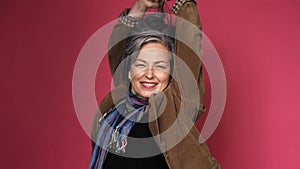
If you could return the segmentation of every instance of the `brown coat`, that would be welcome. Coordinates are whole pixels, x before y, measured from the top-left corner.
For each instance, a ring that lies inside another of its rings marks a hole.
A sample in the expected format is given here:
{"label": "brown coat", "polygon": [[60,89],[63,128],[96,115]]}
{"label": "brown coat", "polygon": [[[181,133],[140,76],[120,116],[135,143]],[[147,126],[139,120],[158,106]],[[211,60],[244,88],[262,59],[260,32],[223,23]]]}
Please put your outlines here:
{"label": "brown coat", "polygon": [[[149,123],[149,128],[157,143],[163,153],[167,163],[171,169],[216,169],[221,167],[211,155],[206,144],[201,142],[197,128],[194,126],[194,122],[203,112],[203,102],[204,88],[202,66],[199,56],[201,52],[201,25],[198,13],[196,8],[196,4],[192,1],[188,1],[177,11],[177,16],[183,18],[197,27],[187,27],[184,20],[177,19],[176,26],[175,54],[179,57],[174,57],[174,68],[173,77],[175,77],[164,91],[151,96],[149,100],[149,119],[156,119]],[[113,107],[115,103],[124,98],[129,88],[118,78],[114,78],[115,87],[102,101],[99,107],[100,112],[96,112],[92,133],[92,138],[95,138],[99,128],[97,122],[101,115],[107,112]],[[126,36],[126,32],[130,31],[130,28],[118,23],[114,28],[111,38],[110,44],[112,47],[109,53],[109,59],[111,72],[115,72],[122,60],[120,53],[126,45],[126,39],[117,43],[115,39],[120,39],[120,36]],[[190,72],[192,79],[199,92],[195,92],[190,80],[187,75]],[[190,69],[185,71],[185,65]],[[182,60],[185,64],[181,64]]]}

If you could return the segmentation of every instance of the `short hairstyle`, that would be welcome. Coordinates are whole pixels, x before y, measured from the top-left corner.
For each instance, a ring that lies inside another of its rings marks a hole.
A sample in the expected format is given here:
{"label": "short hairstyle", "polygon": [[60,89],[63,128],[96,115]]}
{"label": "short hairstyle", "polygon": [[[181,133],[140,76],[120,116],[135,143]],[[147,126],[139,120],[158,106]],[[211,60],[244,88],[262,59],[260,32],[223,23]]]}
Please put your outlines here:
{"label": "short hairstyle", "polygon": [[129,37],[127,45],[125,49],[125,63],[124,80],[128,82],[128,73],[130,69],[132,63],[134,62],[138,55],[141,48],[146,44],[153,43],[157,43],[161,44],[167,48],[169,50],[170,54],[170,75],[171,75],[173,71],[173,67],[174,39],[174,28],[175,27],[170,24],[166,24],[164,18],[164,14],[160,13],[161,14],[150,14],[141,22],[139,26],[134,29],[129,33]]}

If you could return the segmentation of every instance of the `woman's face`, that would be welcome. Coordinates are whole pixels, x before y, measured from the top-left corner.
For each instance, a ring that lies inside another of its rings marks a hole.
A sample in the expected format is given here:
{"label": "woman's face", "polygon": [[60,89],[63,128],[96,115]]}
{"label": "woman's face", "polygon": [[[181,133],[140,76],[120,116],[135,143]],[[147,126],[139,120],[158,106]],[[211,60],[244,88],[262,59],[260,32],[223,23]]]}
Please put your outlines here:
{"label": "woman's face", "polygon": [[132,92],[146,98],[150,98],[151,94],[159,92],[164,90],[167,86],[169,82],[170,64],[170,57],[169,59],[170,54],[168,50],[164,45],[157,43],[149,43],[142,46],[136,59],[131,65],[128,76],[131,81],[132,88]]}

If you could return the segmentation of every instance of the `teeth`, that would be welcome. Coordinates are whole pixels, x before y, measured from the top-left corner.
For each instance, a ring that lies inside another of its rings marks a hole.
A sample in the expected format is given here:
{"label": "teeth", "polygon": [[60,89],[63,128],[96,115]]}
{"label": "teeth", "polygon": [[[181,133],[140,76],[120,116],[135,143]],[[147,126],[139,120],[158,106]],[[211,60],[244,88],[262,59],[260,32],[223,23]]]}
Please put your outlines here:
{"label": "teeth", "polygon": [[155,86],[155,84],[151,83],[143,83],[143,85],[147,87],[151,87]]}

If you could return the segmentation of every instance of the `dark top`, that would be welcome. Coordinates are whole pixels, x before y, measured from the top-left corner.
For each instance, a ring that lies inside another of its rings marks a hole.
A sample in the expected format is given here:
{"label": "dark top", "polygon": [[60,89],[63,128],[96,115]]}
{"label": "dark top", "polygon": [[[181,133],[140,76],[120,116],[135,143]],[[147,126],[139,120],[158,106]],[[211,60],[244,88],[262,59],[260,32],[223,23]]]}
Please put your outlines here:
{"label": "dark top", "polygon": [[[119,155],[109,152],[107,154],[103,167],[103,169],[169,169],[169,168],[162,153],[160,151],[154,139],[153,139],[147,123],[135,123],[129,134],[128,140],[125,153],[120,152]],[[145,121],[145,114],[141,121]],[[144,158],[138,158],[142,156]]]}

